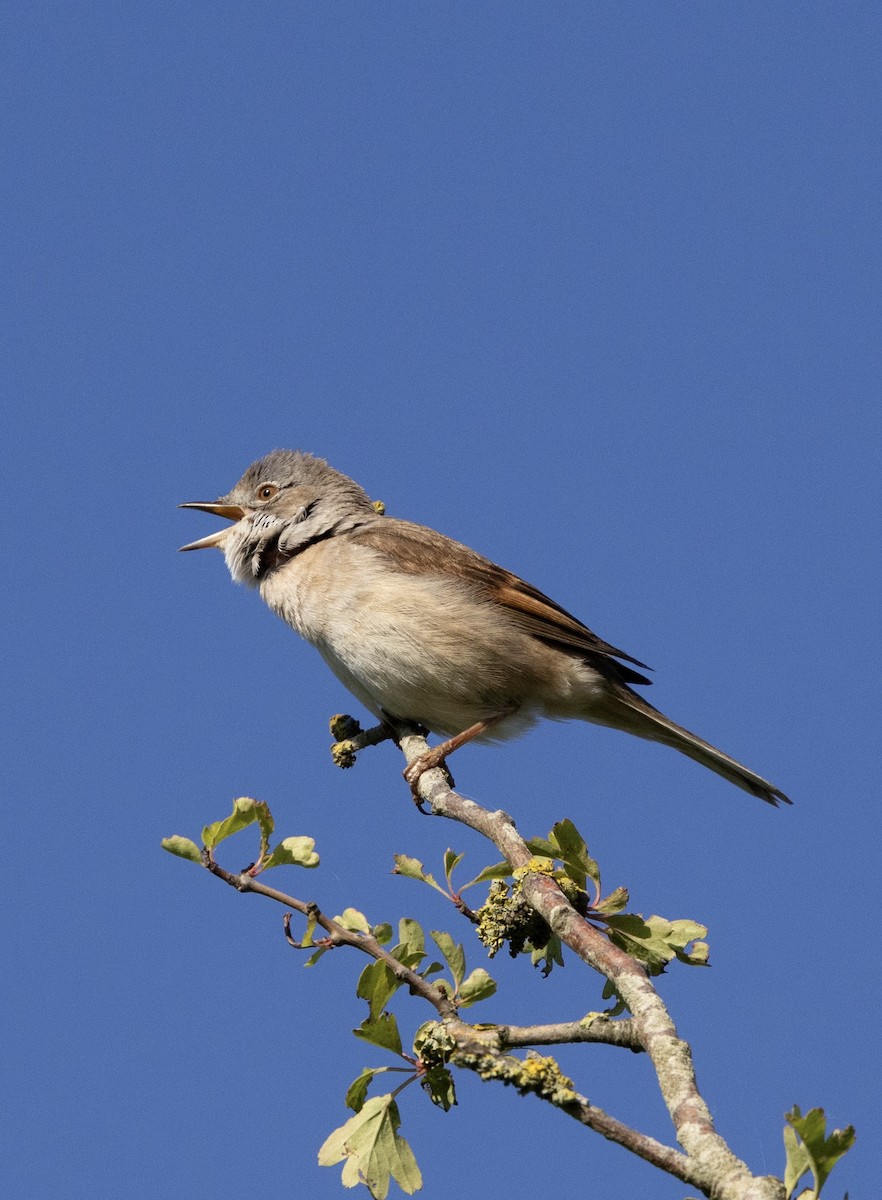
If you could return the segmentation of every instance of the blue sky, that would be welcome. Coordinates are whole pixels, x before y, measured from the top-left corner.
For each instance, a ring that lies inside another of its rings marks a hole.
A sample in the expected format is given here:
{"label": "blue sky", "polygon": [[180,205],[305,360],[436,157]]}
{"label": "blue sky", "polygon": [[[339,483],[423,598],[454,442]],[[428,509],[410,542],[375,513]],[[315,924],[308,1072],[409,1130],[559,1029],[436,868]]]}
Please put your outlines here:
{"label": "blue sky", "polygon": [[[8,585],[3,602],[7,894],[5,1023],[10,1193],[183,1198],[258,1188],[266,1195],[340,1196],[339,1173],[315,1166],[317,1146],[345,1117],[345,1085],[373,1058],[347,1031],[363,1018],[353,987],[361,965],[341,952],[307,973],[282,940],[279,913],[160,852],[162,835],[197,832],[242,793],[270,801],[280,832],[315,836],[324,866],[286,885],[333,912],[354,904],[376,921],[410,915],[466,939],[471,964],[484,961],[466,929],[427,890],[387,874],[394,851],[437,865],[450,844],[476,869],[493,858],[472,835],[415,813],[388,746],[344,774],[330,766],[326,717],[356,707],[314,653],[228,576],[218,555],[176,555],[176,548],[215,526],[174,506],[226,492],[251,460],[278,446],[311,449],[356,478],[393,513],[437,527],[517,571],[656,671],[652,702],[787,790],[796,806],[775,812],[670,751],[589,726],[545,726],[503,749],[467,748],[455,764],[459,787],[536,834],[569,815],[585,833],[610,885],[629,884],[635,909],[708,924],[712,970],[673,970],[659,985],[696,1056],[699,1079],[722,1133],[755,1170],[782,1171],[782,1114],[796,1102],[858,1127],[859,1145],[830,1185],[830,1196],[871,1194],[880,1066],[870,1031],[878,1014],[878,521],[880,494],[880,9],[874,4],[206,4],[31,4],[7,11],[2,42],[5,438]],[[530,1180],[617,1200],[643,1195],[680,1200],[684,1189],[539,1104],[461,1079],[459,1108],[446,1117],[412,1091],[402,1098],[403,1125],[427,1178],[423,1195],[505,1194]],[[481,1018],[515,1022],[574,1018],[600,1006],[600,982],[573,962],[544,982],[523,961],[495,960],[500,991]],[[591,1100],[667,1141],[671,1133],[644,1061],[585,1046],[559,1056]],[[245,865],[252,847],[231,845],[227,866]],[[411,1032],[429,1013],[398,1007]]]}

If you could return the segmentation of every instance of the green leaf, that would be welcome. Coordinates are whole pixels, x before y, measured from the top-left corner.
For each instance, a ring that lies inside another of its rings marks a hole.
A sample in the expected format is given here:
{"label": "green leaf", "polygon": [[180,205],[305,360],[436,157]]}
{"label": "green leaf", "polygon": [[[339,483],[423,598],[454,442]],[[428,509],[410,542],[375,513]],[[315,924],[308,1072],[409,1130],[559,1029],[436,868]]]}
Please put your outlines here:
{"label": "green leaf", "polygon": [[346,1105],[356,1113],[361,1110],[365,1102],[369,1085],[375,1076],[390,1071],[389,1067],[365,1068],[353,1082],[347,1091],[345,1099]]}
{"label": "green leaf", "polygon": [[421,861],[401,854],[394,855],[395,866],[392,873],[421,881],[431,886],[446,896],[447,894],[430,873],[426,872]]}
{"label": "green leaf", "polygon": [[655,975],[662,973],[669,962],[675,958],[692,965],[706,965],[708,954],[707,943],[697,941],[691,952],[686,949],[693,940],[706,934],[707,928],[691,920],[670,921],[655,915],[645,919],[639,914],[618,913],[603,916],[608,928],[608,935],[613,943],[645,964],[650,974]]}
{"label": "green leaf", "polygon": [[328,946],[324,946],[316,950],[303,964],[304,967],[310,967],[316,964],[322,956],[330,951],[332,947]]}
{"label": "green leaf", "polygon": [[458,854],[449,848],[445,851],[444,860],[444,871],[446,880],[451,891],[454,889],[451,880],[451,875],[456,866],[463,860],[464,854]]}
{"label": "green leaf", "polygon": [[[709,948],[706,942],[697,940],[705,937],[708,931],[706,926],[688,919],[680,919],[669,921],[657,916],[649,916],[647,923],[662,939],[678,960],[690,965],[708,965]],[[688,949],[692,943],[692,950]]]}
{"label": "green leaf", "polygon": [[315,911],[311,910],[308,914],[307,919],[307,926],[303,936],[300,942],[301,948],[309,948],[313,943],[313,938],[317,925],[317,919]]}
{"label": "green leaf", "polygon": [[450,968],[453,978],[455,990],[458,990],[465,975],[465,956],[462,944],[455,944],[452,937],[447,932],[431,930],[430,934],[442,953]]}
{"label": "green leaf", "polygon": [[498,879],[510,877],[512,873],[512,868],[508,862],[503,861],[485,868],[473,879],[459,888],[458,890],[460,894],[467,889],[477,884]]}
{"label": "green leaf", "polygon": [[707,942],[701,941],[695,941],[690,951],[676,950],[676,958],[688,965],[705,966],[709,964],[709,946]]}
{"label": "green leaf", "polygon": [[263,840],[273,829],[273,820],[268,807],[265,803],[246,797],[241,797],[234,800],[232,814],[228,817],[205,827],[202,834],[203,844],[209,850],[213,849],[228,837],[255,822],[259,823]]}
{"label": "green leaf", "polygon": [[204,865],[201,851],[191,839],[178,835],[173,836],[162,839],[161,844],[162,848],[174,855],[194,862],[200,866]]}
{"label": "green leaf", "polygon": [[592,907],[595,912],[612,914],[622,911],[627,904],[629,899],[629,893],[627,888],[621,886],[618,887],[606,897],[596,902]]}
{"label": "green leaf", "polygon": [[814,1108],[803,1117],[798,1106],[794,1106],[793,1110],[784,1116],[789,1125],[784,1128],[784,1138],[786,1154],[785,1187],[787,1200],[792,1196],[796,1186],[806,1171],[810,1171],[814,1180],[814,1198],[818,1197],[834,1166],[854,1144],[855,1132],[852,1126],[843,1129],[834,1129],[827,1138],[825,1127],[826,1123],[824,1109]]}
{"label": "green leaf", "polygon": [[785,1125],[783,1132],[786,1160],[784,1181],[785,1187],[786,1200],[790,1200],[799,1181],[810,1168],[810,1159],[808,1151],[804,1143],[800,1141],[794,1129],[789,1125]]}
{"label": "green leaf", "polygon": [[[681,919],[665,923],[670,927],[666,939],[671,947],[683,950],[692,942],[707,935],[707,927],[691,920]],[[662,918],[650,917],[649,922],[662,921]]]}
{"label": "green leaf", "polygon": [[586,887],[586,879],[590,878],[599,892],[600,888],[600,871],[597,862],[589,855],[586,843],[572,821],[566,819],[554,824],[549,839],[559,847],[553,854],[562,861],[565,873],[584,891]]}
{"label": "green leaf", "polygon": [[256,815],[261,834],[260,860],[267,854],[269,847],[269,842],[274,830],[274,821],[268,805],[264,802],[255,801]]}
{"label": "green leaf", "polygon": [[615,998],[616,1002],[612,1007],[604,1011],[603,1015],[611,1018],[616,1017],[621,1015],[629,1010],[627,1005],[612,982],[607,980],[602,991],[602,998],[606,1000]]}
{"label": "green leaf", "polygon": [[412,918],[402,918],[399,922],[399,943],[391,949],[389,953],[405,966],[411,969],[418,967],[426,955],[425,944],[425,935],[420,924]]}
{"label": "green leaf", "polygon": [[547,977],[553,969],[554,965],[564,966],[561,943],[558,937],[549,931],[547,940],[541,943],[531,942],[531,964],[535,967],[542,964],[542,976]]}
{"label": "green leaf", "polygon": [[418,954],[423,958],[425,954],[425,934],[419,922],[411,918],[400,918],[399,923],[399,942],[406,950],[408,954]]}
{"label": "green leaf", "polygon": [[388,1050],[403,1057],[401,1039],[394,1014],[384,1013],[376,1018],[369,1018],[353,1031],[357,1037],[372,1044]]}
{"label": "green leaf", "polygon": [[358,932],[370,935],[371,928],[364,914],[351,907],[347,907],[343,913],[334,917],[333,920],[351,932]]}
{"label": "green leaf", "polygon": [[331,1134],[319,1150],[318,1163],[328,1167],[346,1159],[342,1174],[343,1185],[350,1188],[360,1182],[365,1184],[375,1200],[384,1200],[388,1193],[390,1177],[394,1179],[406,1194],[412,1194],[422,1186],[422,1177],[408,1143],[396,1133],[401,1123],[398,1109],[392,1094],[367,1099],[361,1110]]}
{"label": "green leaf", "polygon": [[497,984],[484,968],[475,968],[463,982],[458,991],[459,1000],[462,1007],[468,1007],[492,996],[497,991]]}
{"label": "green leaf", "polygon": [[663,973],[666,965],[675,957],[675,952],[666,943],[661,931],[646,921],[638,914],[613,914],[605,918],[608,928],[608,935],[613,943],[645,964],[651,975]]}
{"label": "green leaf", "polygon": [[371,1020],[376,1020],[383,1011],[388,1001],[402,984],[383,961],[375,961],[364,968],[359,979],[356,993],[358,997],[369,1002]]}
{"label": "green leaf", "polygon": [[381,923],[372,927],[372,934],[381,945],[386,945],[391,941],[393,933],[390,923]]}
{"label": "green leaf", "polygon": [[446,1067],[440,1066],[433,1068],[426,1072],[421,1081],[422,1086],[434,1104],[441,1108],[446,1112],[457,1103],[453,1076]]}
{"label": "green leaf", "polygon": [[555,842],[539,837],[526,840],[526,844],[532,855],[543,855],[552,858],[559,857],[559,848]]}
{"label": "green leaf", "polygon": [[286,838],[276,846],[271,855],[263,865],[265,870],[282,865],[296,865],[306,868],[316,868],[319,864],[319,856],[314,850],[315,842],[313,838],[305,836],[292,836]]}

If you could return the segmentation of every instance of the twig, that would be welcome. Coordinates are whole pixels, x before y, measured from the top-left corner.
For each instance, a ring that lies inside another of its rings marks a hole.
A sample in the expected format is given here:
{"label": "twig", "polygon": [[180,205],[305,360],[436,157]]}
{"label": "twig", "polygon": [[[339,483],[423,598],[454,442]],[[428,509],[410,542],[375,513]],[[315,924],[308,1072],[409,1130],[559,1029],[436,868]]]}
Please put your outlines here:
{"label": "twig", "polygon": [[528,1026],[516,1026],[512,1025],[496,1026],[500,1049],[559,1044],[588,1043],[604,1044],[626,1048],[638,1053],[643,1051],[633,1020],[612,1020],[604,1016],[599,1016],[590,1022],[577,1021]]}
{"label": "twig", "polygon": [[[418,995],[432,1004],[443,1020],[458,1020],[456,1006],[446,992],[405,966],[385,949],[373,935],[352,931],[327,916],[312,902],[305,902],[266,885],[246,873],[236,874],[227,871],[208,856],[205,864],[211,872],[239,891],[261,895],[278,902],[312,920],[328,933],[327,943],[331,946],[347,945],[358,949],[386,965],[395,977],[407,985],[411,993]],[[303,947],[288,936],[289,943]]]}
{"label": "twig", "polygon": [[[506,1058],[505,1051],[520,1046],[574,1042],[603,1042],[639,1050],[632,1021],[615,1022],[601,1016],[587,1025],[580,1022],[524,1027],[508,1025],[473,1027],[458,1017],[455,1003],[444,990],[432,984],[394,958],[372,935],[353,931],[325,915],[314,902],[304,901],[262,883],[246,872],[236,874],[225,870],[206,850],[203,861],[209,871],[238,891],[265,896],[308,918],[329,935],[317,945],[354,947],[386,965],[415,994],[432,1004],[457,1046],[450,1059],[456,1065],[476,1071],[481,1076],[515,1084],[521,1091],[534,1090],[524,1086],[525,1066],[516,1060]],[[701,1187],[690,1158],[617,1120],[568,1087],[555,1094],[536,1090],[539,1095],[583,1124],[685,1182]],[[297,949],[307,949],[289,933],[290,914],[286,912],[284,925],[287,941]]]}

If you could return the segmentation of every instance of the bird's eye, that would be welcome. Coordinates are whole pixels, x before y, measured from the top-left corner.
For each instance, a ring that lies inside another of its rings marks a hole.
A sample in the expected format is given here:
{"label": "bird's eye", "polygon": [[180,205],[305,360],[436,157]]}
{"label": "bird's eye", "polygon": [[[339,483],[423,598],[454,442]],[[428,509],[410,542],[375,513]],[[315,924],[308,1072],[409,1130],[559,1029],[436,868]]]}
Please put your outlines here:
{"label": "bird's eye", "polygon": [[257,499],[263,501],[267,501],[271,499],[278,493],[279,489],[275,484],[269,483],[260,486],[257,490]]}

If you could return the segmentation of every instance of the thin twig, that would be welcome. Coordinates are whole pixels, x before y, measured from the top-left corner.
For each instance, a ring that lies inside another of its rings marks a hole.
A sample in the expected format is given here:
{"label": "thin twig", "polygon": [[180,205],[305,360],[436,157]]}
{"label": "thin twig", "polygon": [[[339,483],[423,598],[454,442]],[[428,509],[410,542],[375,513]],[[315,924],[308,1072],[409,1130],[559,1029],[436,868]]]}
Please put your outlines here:
{"label": "thin twig", "polygon": [[[590,1041],[625,1046],[639,1051],[632,1021],[614,1022],[601,1016],[587,1025],[577,1022],[527,1027],[509,1025],[474,1027],[458,1018],[456,1006],[444,990],[433,985],[397,960],[370,934],[352,931],[325,915],[314,902],[304,901],[264,884],[247,873],[236,874],[223,869],[207,851],[204,857],[205,866],[216,876],[240,892],[257,894],[273,900],[313,921],[329,935],[318,944],[353,947],[384,963],[410,990],[433,1005],[457,1045],[451,1062],[485,1076],[487,1063],[492,1068],[505,1059],[505,1051],[520,1046]],[[700,1187],[700,1182],[688,1157],[619,1121],[577,1093],[567,1090],[563,1099],[544,1097],[577,1120],[684,1182]],[[295,940],[289,932],[289,914],[285,914],[285,932],[289,944],[298,949],[310,948]],[[396,1090],[395,1095],[410,1083],[412,1078]]]}
{"label": "thin twig", "polygon": [[[347,945],[360,950],[376,960],[383,962],[397,979],[406,984],[412,993],[420,996],[434,1006],[443,1020],[458,1020],[456,1006],[446,992],[405,966],[385,949],[372,934],[352,931],[327,916],[313,902],[305,902],[264,884],[246,873],[234,874],[227,871],[210,858],[205,864],[211,872],[241,892],[249,892],[267,897],[313,920],[328,933],[330,945]],[[296,945],[290,935],[288,941]]]}

